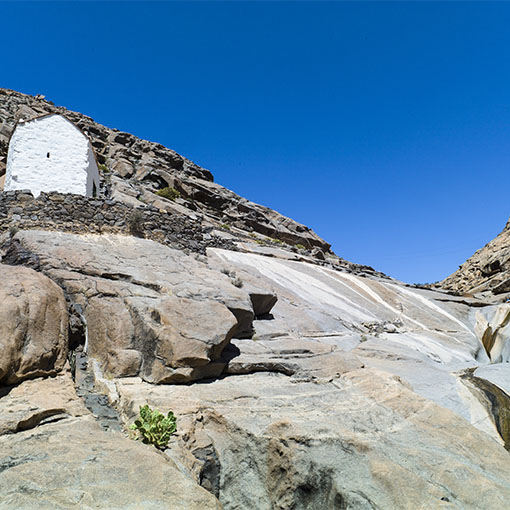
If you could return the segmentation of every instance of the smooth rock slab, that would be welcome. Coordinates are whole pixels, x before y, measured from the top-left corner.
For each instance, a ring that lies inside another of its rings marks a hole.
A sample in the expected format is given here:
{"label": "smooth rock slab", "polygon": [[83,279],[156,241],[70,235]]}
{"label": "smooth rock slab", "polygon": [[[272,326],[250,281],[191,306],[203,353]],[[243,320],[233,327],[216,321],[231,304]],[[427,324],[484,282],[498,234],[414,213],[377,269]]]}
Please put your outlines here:
{"label": "smooth rock slab", "polygon": [[17,386],[10,388],[3,388],[3,394],[0,392],[0,435],[13,433],[34,428],[45,422],[60,420],[71,416],[75,417],[89,414],[84,404],[77,396],[70,374],[66,372],[56,377],[40,378],[23,382]]}
{"label": "smooth rock slab", "polygon": [[358,509],[444,509],[499,510],[506,507],[510,496],[510,455],[503,447],[454,413],[416,394],[396,376],[372,369],[353,370],[330,383],[297,382],[283,375],[262,373],[229,377],[207,384],[187,386],[154,387],[136,380],[117,380],[122,410],[127,423],[133,419],[139,404],[147,402],[165,412],[171,408],[178,417],[179,440],[172,442],[168,455],[187,467],[202,483],[216,491],[225,509],[259,510]]}

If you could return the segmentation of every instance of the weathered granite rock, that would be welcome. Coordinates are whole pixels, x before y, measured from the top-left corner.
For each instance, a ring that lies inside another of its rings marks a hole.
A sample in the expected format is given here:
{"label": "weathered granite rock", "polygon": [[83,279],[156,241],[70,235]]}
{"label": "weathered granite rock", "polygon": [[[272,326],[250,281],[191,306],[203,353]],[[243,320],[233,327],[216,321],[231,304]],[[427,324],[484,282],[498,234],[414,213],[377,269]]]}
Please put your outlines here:
{"label": "weathered granite rock", "polygon": [[439,283],[440,288],[461,293],[479,293],[489,291],[497,295],[506,294],[510,292],[510,220],[501,233],[482,248],[474,253],[469,259],[460,266],[458,270]]}
{"label": "weathered granite rock", "polygon": [[131,440],[119,432],[105,432],[85,408],[76,395],[69,374],[57,377],[23,382],[0,397],[0,510],[64,510],[71,509],[90,510],[100,508],[112,510],[153,510],[164,508],[188,510],[219,510],[221,507],[216,498],[200,487],[153,448]]}
{"label": "weathered granite rock", "polygon": [[0,264],[0,287],[0,384],[13,384],[28,378],[54,374],[62,369],[66,359],[68,326],[67,307],[62,290],[47,277],[31,269],[23,267],[14,267]]}
{"label": "weathered granite rock", "polygon": [[66,418],[82,416],[89,414],[82,401],[78,399],[70,375],[66,372],[55,377],[41,378],[25,381],[17,386],[0,389],[0,435],[11,434],[26,430],[30,430],[43,424],[58,421]]}
{"label": "weathered granite rock", "polygon": [[479,329],[475,327],[478,315],[488,313],[492,306],[471,306],[466,299],[428,290],[410,288],[391,280],[365,276],[360,276],[290,259],[285,255],[279,258],[274,251],[271,257],[213,249],[209,252],[209,265],[214,268],[228,267],[244,281],[246,289],[254,285],[273,291],[279,298],[271,311],[271,317],[254,321],[255,336],[250,340],[234,340],[225,355],[229,361],[226,373],[243,374],[264,371],[277,372],[292,376],[295,381],[310,380],[326,381],[337,378],[361,366],[376,368],[397,375],[410,384],[416,393],[452,410],[502,444],[504,440],[498,431],[498,413],[482,394],[462,376],[467,369],[482,366],[490,362]]}
{"label": "weathered granite rock", "polygon": [[[90,118],[57,107],[44,100],[0,89],[0,173],[5,163],[6,142],[16,120],[48,112],[62,113],[90,135],[102,168],[101,199],[75,202],[73,197],[50,195],[36,202],[29,194],[5,195],[0,202],[0,232],[12,226],[84,232],[129,232],[133,208],[145,204],[137,233],[159,242],[116,235],[79,235],[32,231],[4,234],[3,261],[35,268],[63,288],[71,311],[71,346],[84,342],[98,384],[118,406],[128,424],[143,403],[177,413],[179,436],[172,441],[166,457],[128,441],[122,434],[104,432],[74,396],[67,373],[52,379],[27,381],[3,391],[0,406],[0,478],[0,508],[172,508],[217,508],[219,501],[196,486],[198,482],[230,509],[416,508],[503,509],[510,494],[508,452],[510,441],[509,311],[503,302],[510,291],[510,236],[508,228],[442,284],[455,292],[483,292],[480,298],[463,297],[402,285],[369,268],[344,261],[330,253],[328,244],[304,226],[242,198],[212,182],[212,174],[170,150],[94,123]],[[10,305],[4,311],[9,352],[22,352],[13,321],[34,324],[32,317]],[[235,248],[238,252],[210,249],[207,258],[190,256],[157,243],[204,254],[206,247]],[[169,185],[181,193],[174,202],[158,195],[156,191]],[[37,355],[54,373],[62,365],[45,363],[53,344],[46,345]],[[46,373],[23,370],[8,383]],[[189,384],[156,386],[148,382]],[[210,377],[206,385],[191,382]]]}
{"label": "weathered granite rock", "polygon": [[499,363],[504,362],[508,363],[510,359],[510,304],[504,304],[500,305],[486,307],[476,313],[476,321],[475,330],[478,336],[481,340],[487,354],[492,362]]}
{"label": "weathered granite rock", "polygon": [[275,509],[344,508],[352,509],[395,508],[408,509],[421,508],[498,509],[504,507],[510,494],[510,473],[509,454],[504,448],[454,413],[417,395],[397,377],[371,369],[350,371],[339,379],[326,383],[297,383],[283,375],[261,373],[222,379],[206,385],[155,387],[128,378],[117,382],[126,421],[132,420],[138,404],[146,401],[164,411],[171,408],[178,416],[179,439],[172,443],[167,454],[190,470],[198,480],[215,492],[226,509]]}
{"label": "weathered granite rock", "polygon": [[101,360],[107,360],[105,370],[113,376],[128,376],[140,373],[147,381],[158,383],[175,382],[184,382],[191,379],[209,376],[218,376],[224,368],[222,363],[211,363],[219,358],[224,348],[231,338],[237,324],[235,317],[223,304],[211,300],[199,301],[171,296],[163,296],[159,299],[138,297],[130,297],[123,299],[92,297],[87,307],[86,315],[89,326],[89,353],[91,357]]}
{"label": "weathered granite rock", "polygon": [[[81,314],[88,330],[86,347],[90,355],[100,360],[105,370],[114,376],[127,376],[140,375],[150,382],[182,382],[219,375],[225,367],[219,356],[232,337],[244,337],[251,334],[254,316],[253,299],[258,312],[267,313],[275,301],[273,293],[259,290],[254,298],[228,275],[209,268],[194,257],[152,241],[117,235],[88,236],[42,231],[24,231],[16,234],[11,242],[19,245],[22,252],[36,256],[41,270],[65,289],[66,294]],[[16,263],[15,256],[10,262]]]}

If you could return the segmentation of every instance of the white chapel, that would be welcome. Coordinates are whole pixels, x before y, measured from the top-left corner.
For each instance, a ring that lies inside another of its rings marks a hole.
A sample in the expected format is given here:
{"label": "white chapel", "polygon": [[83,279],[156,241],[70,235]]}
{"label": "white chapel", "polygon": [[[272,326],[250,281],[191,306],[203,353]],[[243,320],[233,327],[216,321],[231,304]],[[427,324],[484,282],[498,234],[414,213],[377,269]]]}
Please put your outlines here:
{"label": "white chapel", "polygon": [[67,119],[57,114],[50,114],[27,121],[19,121],[10,139],[8,151],[4,190],[30,190],[36,197],[42,192],[56,191],[63,193],[71,193],[87,196],[95,196],[99,186],[99,173],[93,150],[89,140],[83,132]]}

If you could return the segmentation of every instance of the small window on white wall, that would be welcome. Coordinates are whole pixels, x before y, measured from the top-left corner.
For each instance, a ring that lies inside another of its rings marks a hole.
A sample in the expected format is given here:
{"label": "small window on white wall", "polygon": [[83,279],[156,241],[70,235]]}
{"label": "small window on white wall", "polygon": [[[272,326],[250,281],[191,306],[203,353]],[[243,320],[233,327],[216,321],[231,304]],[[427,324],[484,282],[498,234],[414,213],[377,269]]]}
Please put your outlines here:
{"label": "small window on white wall", "polygon": [[[30,189],[36,197],[42,192],[52,192],[71,193],[86,196],[97,196],[99,175],[93,149],[87,136],[71,122],[64,117],[56,114],[51,114],[27,121],[18,123],[10,139],[4,190]],[[95,187],[91,186],[94,181]]]}

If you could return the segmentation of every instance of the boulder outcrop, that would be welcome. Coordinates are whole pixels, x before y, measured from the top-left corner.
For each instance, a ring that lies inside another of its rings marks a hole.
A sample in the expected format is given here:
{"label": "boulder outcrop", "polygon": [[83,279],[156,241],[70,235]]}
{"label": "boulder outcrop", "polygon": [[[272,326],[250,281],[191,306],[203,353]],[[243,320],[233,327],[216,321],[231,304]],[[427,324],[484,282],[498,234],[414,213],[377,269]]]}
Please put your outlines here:
{"label": "boulder outcrop", "polygon": [[[11,263],[23,262],[16,259],[16,253],[29,254],[38,260],[39,269],[61,286],[87,327],[86,348],[90,356],[99,359],[108,373],[113,376],[129,376],[140,375],[149,382],[184,382],[220,374],[226,364],[220,359],[223,350],[233,336],[240,338],[251,334],[255,314],[250,293],[237,285],[229,275],[211,269],[194,257],[152,241],[119,235],[87,236],[45,231],[26,231],[18,233],[3,246]],[[259,291],[253,298],[258,311],[268,312],[275,300],[273,293]],[[17,252],[8,248],[16,243]]]}
{"label": "boulder outcrop", "polygon": [[164,508],[187,510],[220,510],[221,506],[215,497],[200,487],[180,471],[177,466],[155,451],[125,437],[121,432],[104,431],[77,396],[69,373],[55,378],[27,381],[0,397],[0,509],[5,510],[59,510],[107,508],[111,510],[154,510]]}
{"label": "boulder outcrop", "polygon": [[473,294],[487,292],[491,294],[499,295],[504,299],[506,294],[510,293],[510,222],[508,222],[503,231],[494,239],[488,243],[460,266],[458,270],[439,283],[440,288],[460,293]]}
{"label": "boulder outcrop", "polygon": [[419,396],[397,377],[374,369],[352,370],[341,378],[326,383],[294,382],[285,375],[261,374],[237,376],[198,386],[147,387],[146,383],[124,380],[118,384],[123,412],[128,421],[134,417],[137,404],[147,402],[163,410],[172,409],[178,414],[180,434],[166,453],[172,459],[188,467],[202,485],[217,495],[224,508],[263,509],[374,509],[454,508],[471,509],[504,507],[510,494],[508,452],[490,437],[471,426],[458,415]]}
{"label": "boulder outcrop", "polygon": [[0,264],[0,380],[0,384],[14,384],[29,378],[55,374],[62,369],[66,359],[68,344],[68,320],[67,307],[62,290],[47,277],[31,269],[24,267],[16,267]]}

